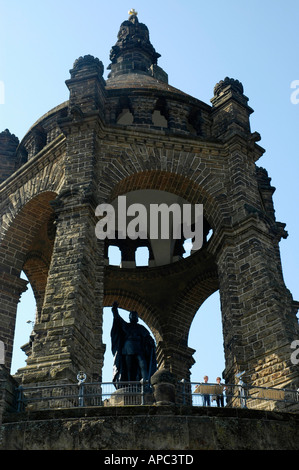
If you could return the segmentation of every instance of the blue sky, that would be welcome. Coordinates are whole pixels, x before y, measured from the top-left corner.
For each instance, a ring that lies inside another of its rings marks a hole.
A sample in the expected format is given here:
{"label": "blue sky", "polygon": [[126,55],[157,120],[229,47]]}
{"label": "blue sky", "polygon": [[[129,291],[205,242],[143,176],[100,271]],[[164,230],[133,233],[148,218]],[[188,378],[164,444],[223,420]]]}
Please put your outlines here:
{"label": "blue sky", "polygon": [[[267,151],[257,164],[266,168],[276,189],[274,200],[277,220],[285,223],[290,236],[280,244],[285,281],[295,300],[299,299],[298,274],[299,259],[297,241],[299,235],[297,182],[299,166],[298,150],[299,104],[291,103],[291,83],[299,78],[298,0],[274,0],[226,1],[174,0],[152,1],[137,0],[132,4],[117,0],[110,3],[99,0],[55,0],[39,2],[35,0],[0,0],[1,13],[0,24],[0,83],[4,92],[4,103],[0,104],[0,131],[9,128],[20,140],[39,117],[68,98],[68,91],[65,83],[74,62],[80,55],[91,54],[103,61],[105,70],[109,64],[109,51],[115,43],[120,24],[128,17],[128,9],[135,8],[138,12],[139,20],[148,26],[152,43],[161,56],[158,64],[168,73],[170,84],[209,104],[215,84],[227,76],[240,80],[243,84],[245,95],[249,97],[249,104],[255,111],[251,118],[252,131],[258,131],[262,138],[260,143]],[[188,345],[197,350],[192,378],[200,380],[207,373],[212,381],[223,371],[223,360],[219,297],[216,293],[201,308],[194,321]],[[21,331],[16,334],[21,345],[25,343],[31,330],[26,321],[35,317],[31,299],[25,307],[23,298],[17,313]],[[22,361],[21,358],[16,360],[16,369]],[[105,319],[111,315],[105,310]]]}

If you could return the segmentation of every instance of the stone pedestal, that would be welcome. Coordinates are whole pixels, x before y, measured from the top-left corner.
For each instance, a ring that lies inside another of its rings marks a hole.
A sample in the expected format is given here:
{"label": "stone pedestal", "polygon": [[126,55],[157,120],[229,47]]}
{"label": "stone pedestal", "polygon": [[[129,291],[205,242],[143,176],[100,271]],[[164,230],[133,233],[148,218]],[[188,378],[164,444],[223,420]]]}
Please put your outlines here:
{"label": "stone pedestal", "polygon": [[106,399],[103,406],[121,406],[134,405],[132,406],[139,405],[152,405],[154,401],[153,393],[147,392],[143,394],[136,389],[136,386],[132,385],[132,386],[122,388],[115,391],[107,401]]}
{"label": "stone pedestal", "polygon": [[19,385],[9,373],[7,369],[4,365],[0,365],[0,423],[2,423],[2,417],[5,412],[15,410],[16,403],[14,401],[15,393],[15,388]]}
{"label": "stone pedestal", "polygon": [[154,389],[154,394],[156,405],[171,405],[175,404],[175,386],[176,380],[174,375],[168,370],[164,369],[157,371],[151,378],[151,383]]}

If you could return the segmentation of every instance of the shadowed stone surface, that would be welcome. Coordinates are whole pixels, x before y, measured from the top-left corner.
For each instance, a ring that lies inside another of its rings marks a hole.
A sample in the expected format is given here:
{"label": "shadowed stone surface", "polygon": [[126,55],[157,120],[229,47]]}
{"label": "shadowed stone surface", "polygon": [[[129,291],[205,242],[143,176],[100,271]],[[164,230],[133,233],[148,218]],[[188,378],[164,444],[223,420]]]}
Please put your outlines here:
{"label": "shadowed stone surface", "polygon": [[271,450],[299,450],[298,434],[299,430],[299,416],[285,413],[256,411],[250,410],[167,406],[163,407],[148,406],[128,407],[105,408],[40,412],[7,416],[6,421],[0,428],[0,449],[21,450],[142,450]]}

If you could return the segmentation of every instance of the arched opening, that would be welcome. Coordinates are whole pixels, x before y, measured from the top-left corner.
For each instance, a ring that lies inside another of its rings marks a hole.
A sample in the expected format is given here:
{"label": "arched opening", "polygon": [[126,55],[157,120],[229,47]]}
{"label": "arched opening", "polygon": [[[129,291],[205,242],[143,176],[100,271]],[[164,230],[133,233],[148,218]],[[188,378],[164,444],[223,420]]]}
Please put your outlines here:
{"label": "arched opening", "polygon": [[164,115],[163,114],[162,115],[160,110],[154,110],[152,117],[153,124],[155,127],[168,128],[168,122]]}
{"label": "arched opening", "polygon": [[136,267],[140,266],[148,266],[149,264],[149,256],[150,256],[148,247],[139,247],[136,249],[135,256]]}
{"label": "arched opening", "polygon": [[188,128],[190,132],[195,134],[196,135],[202,135],[202,127],[203,121],[200,110],[195,108],[191,112],[188,118]]}
{"label": "arched opening", "polygon": [[[102,372],[102,382],[111,382],[113,374],[113,357],[111,349],[111,337],[110,335],[113,322],[113,314],[110,307],[105,307],[103,310],[103,343],[107,346],[104,355],[104,362]],[[129,322],[129,311],[119,308],[119,314],[125,321]],[[155,342],[155,338],[152,332],[146,323],[139,317],[139,324],[145,327],[149,332],[154,340]]]}
{"label": "arched opening", "polygon": [[[96,223],[96,232],[99,239],[106,239],[105,246],[106,264],[109,257],[109,250],[111,245],[118,246],[121,252],[121,263],[117,263],[119,267],[134,268],[139,265],[154,267],[170,264],[186,257],[201,249],[208,242],[207,235],[210,239],[211,226],[203,215],[203,204],[191,204],[183,198],[167,191],[152,189],[145,189],[128,192],[114,199],[109,208],[99,206],[99,211],[97,215],[102,218]],[[147,245],[149,252],[148,263],[136,264],[136,250]],[[187,239],[192,247],[188,249],[189,253],[185,256],[184,243]]]}
{"label": "arched opening", "polygon": [[189,331],[188,345],[196,351],[193,356],[196,361],[191,370],[191,382],[202,382],[204,375],[208,375],[210,383],[216,383],[216,377],[221,377],[225,367],[222,324],[220,301],[219,291],[216,291],[209,297],[205,301],[197,312],[194,318]]}
{"label": "arched opening", "polygon": [[121,252],[119,247],[112,245],[111,244],[108,248],[108,255],[109,265],[120,266],[121,264]]}
{"label": "arched opening", "polygon": [[152,119],[153,125],[157,127],[164,128],[168,128],[168,117],[166,100],[161,98],[157,101],[156,106],[154,112],[153,110]]}
{"label": "arched opening", "polygon": [[192,245],[192,239],[190,238],[188,239],[186,239],[183,245],[184,251],[183,257],[186,258],[190,256],[191,255]]}
{"label": "arched opening", "polygon": [[133,115],[130,102],[128,98],[127,97],[123,97],[119,99],[118,108],[116,112],[116,123],[122,125],[129,125],[133,124],[134,119],[134,115]]}
{"label": "arched opening", "polygon": [[117,124],[124,125],[132,125],[134,120],[134,117],[130,110],[128,108],[124,108],[120,113],[117,119]]}
{"label": "arched opening", "polygon": [[[11,374],[13,375],[21,368],[26,366],[26,362],[27,356],[25,352],[30,344],[30,338],[36,318],[36,303],[33,291],[29,282],[27,291],[22,294],[18,306],[16,318],[14,337],[13,350],[11,368]],[[21,278],[27,281],[29,281],[23,271],[21,274]]]}

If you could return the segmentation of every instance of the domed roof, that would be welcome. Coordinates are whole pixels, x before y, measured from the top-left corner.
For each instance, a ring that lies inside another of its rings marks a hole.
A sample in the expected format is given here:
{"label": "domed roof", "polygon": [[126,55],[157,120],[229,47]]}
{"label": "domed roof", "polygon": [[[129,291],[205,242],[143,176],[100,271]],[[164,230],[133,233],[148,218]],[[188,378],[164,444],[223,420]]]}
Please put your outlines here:
{"label": "domed roof", "polygon": [[145,90],[149,89],[157,91],[167,92],[170,93],[181,94],[185,97],[189,96],[189,95],[170,85],[166,82],[158,79],[154,76],[146,75],[135,73],[121,74],[114,78],[109,78],[106,82],[106,89],[109,90],[132,89],[139,90]]}

